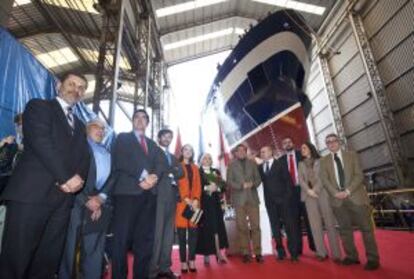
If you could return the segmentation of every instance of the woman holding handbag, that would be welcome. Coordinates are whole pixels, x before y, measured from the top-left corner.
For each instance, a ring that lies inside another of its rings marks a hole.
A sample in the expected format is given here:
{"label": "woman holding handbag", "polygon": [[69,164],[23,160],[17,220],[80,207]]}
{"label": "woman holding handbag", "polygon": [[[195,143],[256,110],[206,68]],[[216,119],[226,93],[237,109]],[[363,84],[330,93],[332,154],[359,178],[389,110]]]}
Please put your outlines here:
{"label": "woman holding handbag", "polygon": [[[181,152],[180,161],[184,170],[184,176],[178,181],[178,185],[180,197],[180,201],[177,205],[176,216],[176,223],[179,245],[181,268],[182,273],[192,272],[196,272],[195,262],[195,258],[197,239],[197,226],[198,218],[195,222],[193,216],[200,212],[201,184],[199,170],[193,159],[194,155],[194,151],[191,145],[187,144],[182,147]],[[187,253],[187,243],[188,245],[188,256]]]}

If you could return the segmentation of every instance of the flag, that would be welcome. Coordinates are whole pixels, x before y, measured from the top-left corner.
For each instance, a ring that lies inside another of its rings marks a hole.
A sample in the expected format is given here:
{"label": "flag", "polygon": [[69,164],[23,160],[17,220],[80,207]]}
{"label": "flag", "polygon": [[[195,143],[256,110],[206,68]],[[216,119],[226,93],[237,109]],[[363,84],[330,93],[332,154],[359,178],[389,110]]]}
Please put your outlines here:
{"label": "flag", "polygon": [[179,158],[181,154],[182,145],[180,131],[178,127],[177,130],[176,142],[174,154],[176,158]]}
{"label": "flag", "polygon": [[200,124],[199,129],[199,134],[198,151],[198,162],[200,162],[201,156],[205,153],[204,142],[202,131],[202,128]]}
{"label": "flag", "polygon": [[224,137],[224,135],[220,123],[219,126],[219,143],[220,147],[218,159],[219,161],[219,169],[221,173],[223,178],[225,179],[226,177],[227,166],[229,165],[230,159],[230,153]]}

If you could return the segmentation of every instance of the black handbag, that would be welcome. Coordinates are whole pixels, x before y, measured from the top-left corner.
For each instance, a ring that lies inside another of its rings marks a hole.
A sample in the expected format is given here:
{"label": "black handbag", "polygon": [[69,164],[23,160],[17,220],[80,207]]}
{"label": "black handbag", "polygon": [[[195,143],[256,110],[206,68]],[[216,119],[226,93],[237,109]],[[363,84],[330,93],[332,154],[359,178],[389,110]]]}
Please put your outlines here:
{"label": "black handbag", "polygon": [[195,209],[195,211],[190,205],[186,205],[182,214],[183,217],[187,219],[194,224],[198,224],[198,223],[200,220],[203,213],[203,210],[199,209]]}

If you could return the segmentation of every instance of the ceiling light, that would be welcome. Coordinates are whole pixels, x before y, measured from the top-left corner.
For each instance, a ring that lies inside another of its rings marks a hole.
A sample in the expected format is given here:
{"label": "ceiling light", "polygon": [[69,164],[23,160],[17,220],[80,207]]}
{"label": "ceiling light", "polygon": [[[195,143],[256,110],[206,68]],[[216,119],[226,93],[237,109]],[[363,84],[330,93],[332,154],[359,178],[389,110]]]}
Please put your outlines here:
{"label": "ceiling light", "polygon": [[310,4],[292,0],[251,0],[253,1],[270,5],[279,6],[279,7],[288,8],[303,12],[321,15],[325,12],[326,8],[321,6]]}
{"label": "ceiling light", "polygon": [[244,33],[244,30],[240,28],[229,28],[221,30],[218,31],[205,34],[198,36],[193,37],[179,41],[171,43],[164,45],[164,50],[169,50],[200,42],[207,40],[225,36],[227,35],[236,34],[240,34]]}
{"label": "ceiling light", "polygon": [[96,2],[93,0],[82,0],[84,1],[70,0],[59,1],[53,0],[43,0],[42,2],[49,5],[66,8],[69,9],[77,10],[82,12],[86,12],[95,14],[99,14],[99,12],[92,6]]}
{"label": "ceiling light", "polygon": [[31,0],[15,0],[13,5],[14,7],[24,5],[31,3]]}
{"label": "ceiling light", "polygon": [[162,17],[175,14],[180,13],[191,10],[216,4],[219,3],[227,1],[228,0],[196,0],[192,1],[186,2],[180,4],[169,6],[162,8],[156,10],[156,13],[157,17]]}

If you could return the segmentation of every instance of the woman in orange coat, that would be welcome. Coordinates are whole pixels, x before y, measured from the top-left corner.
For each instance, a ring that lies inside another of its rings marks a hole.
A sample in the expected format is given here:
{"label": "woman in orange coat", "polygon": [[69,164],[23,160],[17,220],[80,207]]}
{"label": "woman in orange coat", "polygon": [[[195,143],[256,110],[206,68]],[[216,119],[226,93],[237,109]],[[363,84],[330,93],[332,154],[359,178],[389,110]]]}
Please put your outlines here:
{"label": "woman in orange coat", "polygon": [[[191,206],[194,210],[200,208],[201,188],[201,181],[198,167],[193,162],[194,152],[191,145],[186,144],[182,147],[180,161],[184,170],[184,176],[178,181],[178,185],[180,197],[180,201],[177,205],[176,214],[176,224],[178,236],[181,266],[182,273],[187,273],[189,269],[192,272],[196,272],[195,263],[195,259],[197,239],[197,226],[184,217],[183,216],[183,212],[187,205]],[[188,259],[187,256],[187,251],[186,246],[188,243]]]}

